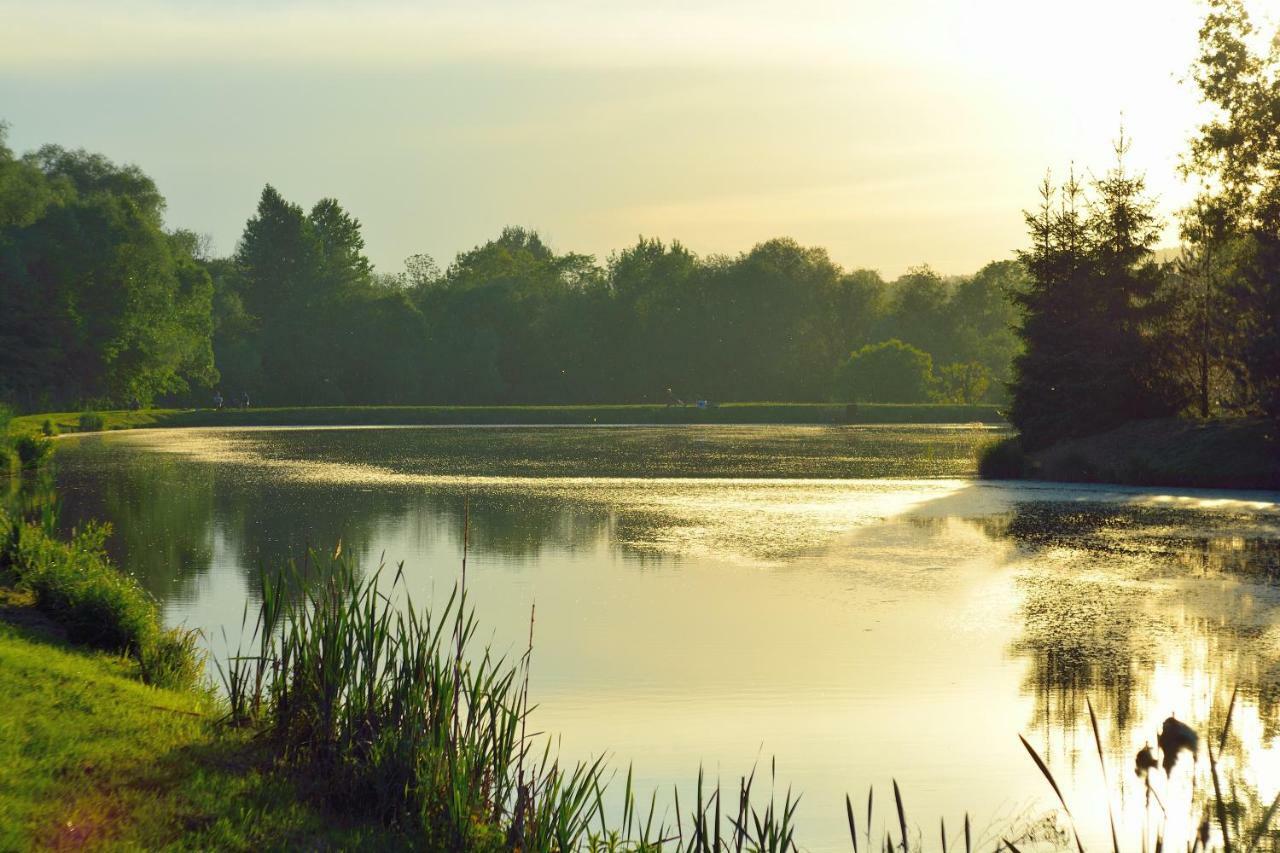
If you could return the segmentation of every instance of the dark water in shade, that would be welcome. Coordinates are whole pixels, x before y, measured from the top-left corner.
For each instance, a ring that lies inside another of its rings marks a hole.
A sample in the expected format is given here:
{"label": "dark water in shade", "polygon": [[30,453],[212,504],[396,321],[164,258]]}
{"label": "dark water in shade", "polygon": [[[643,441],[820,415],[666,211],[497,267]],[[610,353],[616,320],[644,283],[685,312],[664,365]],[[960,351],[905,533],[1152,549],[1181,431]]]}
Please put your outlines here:
{"label": "dark water in shade", "polygon": [[[865,804],[867,785],[877,786],[877,824],[890,817],[892,777],[901,785],[910,819],[934,848],[939,817],[957,830],[967,810],[979,829],[1004,831],[1045,813],[1052,795],[1016,738],[1019,732],[1047,756],[1092,847],[1109,849],[1104,790],[1119,809],[1123,844],[1137,850],[1143,819],[1142,788],[1131,771],[1133,754],[1172,710],[1193,724],[1220,726],[1232,688],[1241,690],[1222,770],[1235,780],[1237,800],[1257,812],[1280,788],[1280,495],[973,481],[973,449],[996,434],[978,427],[463,428],[155,431],[64,439],[57,458],[65,526],[93,516],[115,524],[114,552],[162,601],[167,622],[201,627],[223,654],[222,630],[235,637],[260,572],[311,545],[329,549],[338,541],[367,565],[403,560],[409,587],[420,601],[449,591],[459,575],[464,499],[470,511],[469,587],[495,647],[521,652],[532,601],[538,602],[532,693],[538,727],[561,738],[561,753],[576,758],[607,751],[621,772],[633,762],[638,790],[693,784],[699,763],[730,785],[757,760],[777,756],[778,784],[803,792],[800,842],[809,850],[845,848],[844,793]],[[1204,760],[1158,780],[1178,837],[1194,772],[1203,794],[1208,771]],[[1099,712],[1110,783],[1103,789],[1084,701]]]}

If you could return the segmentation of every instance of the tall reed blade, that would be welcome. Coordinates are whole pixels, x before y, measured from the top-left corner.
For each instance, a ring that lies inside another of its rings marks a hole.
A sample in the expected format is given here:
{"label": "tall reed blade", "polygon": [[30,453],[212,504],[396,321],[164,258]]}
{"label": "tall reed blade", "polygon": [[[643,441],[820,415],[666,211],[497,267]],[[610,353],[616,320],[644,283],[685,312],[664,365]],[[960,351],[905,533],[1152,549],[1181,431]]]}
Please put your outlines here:
{"label": "tall reed blade", "polygon": [[1019,735],[1020,741],[1052,788],[1071,824],[1073,833],[1079,853],[1084,853],[1083,845],[1073,817],[1062,793],[1050,770],[1035,750],[1023,736]]}
{"label": "tall reed blade", "polygon": [[854,853],[858,853],[859,849],[856,827],[856,822],[850,797],[846,793],[846,815],[852,846]]}
{"label": "tall reed blade", "polygon": [[1113,844],[1113,853],[1120,853],[1120,849],[1112,802],[1109,792],[1110,788],[1105,763],[1104,753],[1097,718],[1090,699],[1086,696],[1086,703],[1093,733],[1103,782],[1102,792],[1106,797],[1111,836]]}
{"label": "tall reed blade", "polygon": [[907,827],[903,802],[898,784],[894,778],[893,783],[893,787],[901,835],[903,853],[908,853],[909,847],[908,842]]}
{"label": "tall reed blade", "polygon": [[1223,847],[1224,853],[1231,853],[1232,849],[1231,837],[1227,820],[1226,806],[1222,794],[1217,765],[1212,744],[1206,744],[1210,764],[1211,776],[1214,787],[1214,806],[1223,836]]}
{"label": "tall reed blade", "polygon": [[1233,690],[1220,736],[1218,749],[1220,754],[1224,752],[1232,720],[1238,694],[1238,684]]}

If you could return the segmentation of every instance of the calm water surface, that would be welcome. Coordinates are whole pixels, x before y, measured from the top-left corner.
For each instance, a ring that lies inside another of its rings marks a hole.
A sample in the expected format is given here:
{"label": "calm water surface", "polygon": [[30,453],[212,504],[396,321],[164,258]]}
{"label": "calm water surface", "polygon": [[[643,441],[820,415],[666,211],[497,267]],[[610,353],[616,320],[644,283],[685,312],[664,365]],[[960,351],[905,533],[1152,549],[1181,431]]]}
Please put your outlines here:
{"label": "calm water surface", "polygon": [[[1084,700],[1097,708],[1108,754],[1110,790],[1130,840],[1141,830],[1142,790],[1130,769],[1133,755],[1171,711],[1196,724],[1220,724],[1232,687],[1241,689],[1225,763],[1243,803],[1270,802],[1280,788],[1280,495],[973,481],[973,449],[994,435],[979,427],[398,428],[161,431],[69,438],[58,457],[65,525],[96,517],[115,523],[114,552],[162,601],[167,622],[203,628],[215,654],[225,653],[222,631],[235,641],[259,572],[311,546],[329,549],[339,540],[368,566],[403,561],[410,589],[420,601],[447,593],[459,576],[465,500],[470,513],[469,587],[494,646],[520,654],[532,603],[538,604],[531,694],[539,706],[534,719],[572,759],[606,752],[622,773],[631,762],[639,790],[689,788],[700,764],[727,782],[776,756],[778,785],[803,792],[800,840],[808,850],[845,848],[844,794],[862,802],[873,783],[881,806],[891,803],[891,778],[901,784],[909,816],[932,845],[939,816],[958,829],[967,810],[978,828],[993,833],[1032,821],[1051,806],[1048,789],[1016,739],[1019,732],[1050,758],[1088,839],[1103,845],[1107,813]],[[1189,795],[1189,763],[1160,787],[1170,802]]]}

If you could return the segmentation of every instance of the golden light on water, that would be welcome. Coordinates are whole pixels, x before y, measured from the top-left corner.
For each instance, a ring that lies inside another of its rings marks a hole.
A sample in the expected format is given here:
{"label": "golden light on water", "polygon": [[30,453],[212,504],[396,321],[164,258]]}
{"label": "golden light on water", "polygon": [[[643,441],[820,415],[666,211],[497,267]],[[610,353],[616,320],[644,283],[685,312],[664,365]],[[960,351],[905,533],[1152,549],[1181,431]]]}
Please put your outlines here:
{"label": "golden light on water", "polygon": [[[882,426],[863,430],[805,428],[801,441],[786,428],[624,431],[543,430],[201,430],[69,439],[67,496],[99,496],[77,511],[109,518],[140,512],[155,537],[190,537],[179,551],[191,565],[146,564],[158,541],[134,542],[131,561],[167,592],[166,619],[236,633],[259,566],[335,538],[364,566],[404,559],[408,590],[419,603],[435,600],[458,580],[464,498],[470,515],[469,592],[495,651],[519,655],[527,639],[529,606],[538,602],[533,681],[538,723],[571,758],[607,753],[620,773],[631,764],[641,792],[691,784],[699,764],[727,782],[776,756],[780,782],[802,791],[806,849],[844,850],[843,796],[899,780],[913,821],[959,824],[967,811],[984,832],[1032,825],[1054,802],[1016,738],[1024,734],[1058,774],[1091,848],[1110,843],[1085,699],[1098,709],[1113,797],[1126,839],[1136,839],[1148,817],[1132,757],[1172,710],[1209,736],[1219,726],[1233,685],[1242,686],[1222,767],[1264,799],[1280,785],[1275,706],[1280,594],[1268,580],[1280,535],[1280,496],[1040,484],[977,483],[960,476],[984,433]],[[627,472],[631,465],[722,465],[744,461],[752,476],[581,476],[582,464]],[[1155,780],[1167,801],[1185,801],[1193,767],[1203,796],[1207,766],[1203,757]],[[846,472],[857,476],[769,477],[771,464],[789,471]],[[885,477],[906,459],[934,477]],[[1169,820],[1169,843],[1188,825],[1185,807]]]}

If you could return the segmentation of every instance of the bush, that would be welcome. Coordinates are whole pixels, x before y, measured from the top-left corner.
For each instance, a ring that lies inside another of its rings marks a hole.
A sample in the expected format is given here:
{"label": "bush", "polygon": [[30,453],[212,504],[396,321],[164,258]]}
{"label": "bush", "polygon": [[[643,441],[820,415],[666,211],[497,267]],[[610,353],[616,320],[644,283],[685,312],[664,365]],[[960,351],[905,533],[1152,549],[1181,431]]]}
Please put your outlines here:
{"label": "bush", "polygon": [[47,418],[42,422],[41,433],[46,437],[52,437],[58,435],[58,429],[51,419]]}
{"label": "bush", "polygon": [[907,403],[928,401],[932,381],[932,359],[930,355],[897,339],[893,339],[877,344],[866,346],[850,354],[849,358],[837,368],[835,383],[837,396],[844,401]]}
{"label": "bush", "polygon": [[36,606],[65,629],[70,642],[129,654],[137,660],[142,680],[155,686],[183,689],[195,685],[203,673],[204,657],[198,646],[199,632],[181,629],[161,630],[156,603],[135,578],[116,569],[104,550],[110,526],[93,523],[74,533],[68,542],[57,538],[44,526],[10,519],[0,511],[0,569],[7,569],[8,580],[34,593]]}
{"label": "bush", "polygon": [[14,446],[18,456],[21,467],[25,470],[33,470],[41,466],[51,454],[53,447],[53,443],[47,439],[39,436],[22,436],[15,442]]}
{"label": "bush", "polygon": [[79,432],[93,432],[102,431],[105,427],[105,421],[101,414],[91,411],[86,411],[79,416],[78,425]]}
{"label": "bush", "polygon": [[142,679],[145,683],[158,687],[170,689],[189,689],[200,681],[203,671],[205,655],[199,648],[200,631],[193,629],[173,628],[159,633],[152,642],[143,645],[137,657]]}
{"label": "bush", "polygon": [[21,585],[34,593],[37,606],[65,628],[71,642],[109,650],[138,654],[158,633],[157,610],[150,597],[133,578],[120,572],[110,563],[104,549],[110,526],[92,523],[82,530],[75,532],[69,543],[56,539],[36,525],[19,523],[10,544],[12,551],[9,562]]}
{"label": "bush", "polygon": [[1028,475],[1028,461],[1019,438],[1015,436],[1002,439],[988,444],[979,451],[978,470],[981,477],[991,479],[1020,479]]}

